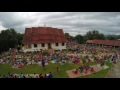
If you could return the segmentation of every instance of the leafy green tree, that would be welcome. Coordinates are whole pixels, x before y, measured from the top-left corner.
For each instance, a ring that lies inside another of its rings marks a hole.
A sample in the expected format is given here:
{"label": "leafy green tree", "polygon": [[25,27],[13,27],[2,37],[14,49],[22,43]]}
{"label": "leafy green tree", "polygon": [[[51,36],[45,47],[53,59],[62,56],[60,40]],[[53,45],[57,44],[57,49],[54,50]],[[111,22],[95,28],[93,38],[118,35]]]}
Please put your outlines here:
{"label": "leafy green tree", "polygon": [[17,49],[17,46],[22,44],[23,34],[18,33],[14,30],[16,29],[11,28],[10,29],[2,30],[0,34],[0,52],[2,52],[8,50],[10,49],[8,48],[15,48],[16,47]]}
{"label": "leafy green tree", "polygon": [[66,38],[67,37],[70,36],[69,33],[65,33]]}
{"label": "leafy green tree", "polygon": [[101,39],[106,39],[104,35],[104,34],[99,33],[99,31],[94,30],[92,31],[88,31],[85,35],[84,37],[85,41],[88,40]]}
{"label": "leafy green tree", "polygon": [[119,35],[108,35],[106,38],[109,40],[115,40],[120,39]]}
{"label": "leafy green tree", "polygon": [[78,42],[76,43],[83,44],[84,42],[84,37],[80,35],[76,35],[75,38],[75,40]]}

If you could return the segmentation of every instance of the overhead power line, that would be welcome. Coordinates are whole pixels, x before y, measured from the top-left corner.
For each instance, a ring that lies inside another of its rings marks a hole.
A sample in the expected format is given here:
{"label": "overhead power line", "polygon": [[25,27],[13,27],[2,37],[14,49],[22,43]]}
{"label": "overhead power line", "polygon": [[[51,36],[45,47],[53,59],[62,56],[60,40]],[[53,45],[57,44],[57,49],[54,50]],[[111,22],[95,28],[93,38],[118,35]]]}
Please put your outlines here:
{"label": "overhead power line", "polygon": [[33,23],[28,13],[26,12],[27,15],[29,19],[33,26]]}

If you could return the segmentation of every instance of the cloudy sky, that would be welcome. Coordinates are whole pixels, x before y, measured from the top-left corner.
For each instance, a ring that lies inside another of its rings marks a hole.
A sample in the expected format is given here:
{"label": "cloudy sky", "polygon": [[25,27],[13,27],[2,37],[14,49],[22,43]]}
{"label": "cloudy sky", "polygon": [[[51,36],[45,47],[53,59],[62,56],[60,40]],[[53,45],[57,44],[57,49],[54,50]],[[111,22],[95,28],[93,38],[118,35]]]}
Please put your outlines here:
{"label": "cloudy sky", "polygon": [[33,27],[44,26],[44,24],[49,27],[61,28],[65,31],[63,32],[70,33],[70,35],[74,36],[78,34],[84,35],[87,32],[91,30],[97,30],[101,33],[107,34],[111,34],[120,35],[120,12],[0,12],[0,31],[9,28],[13,28],[17,31],[21,33],[24,33],[25,28],[28,27]]}

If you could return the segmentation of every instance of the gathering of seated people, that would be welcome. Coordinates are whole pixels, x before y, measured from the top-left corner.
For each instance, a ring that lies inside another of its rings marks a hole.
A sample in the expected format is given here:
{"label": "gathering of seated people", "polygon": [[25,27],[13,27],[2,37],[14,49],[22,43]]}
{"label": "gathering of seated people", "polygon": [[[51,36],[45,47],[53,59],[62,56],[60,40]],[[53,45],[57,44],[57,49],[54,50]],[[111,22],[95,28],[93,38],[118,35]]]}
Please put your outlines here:
{"label": "gathering of seated people", "polygon": [[84,64],[84,65],[79,66],[79,68],[78,68],[73,71],[72,72],[77,75],[79,71],[81,74],[88,74],[88,72],[96,74],[95,73],[94,67],[89,66],[89,65]]}
{"label": "gathering of seated people", "polygon": [[[73,64],[82,63],[84,64],[88,62],[101,62],[101,65],[102,66],[105,64],[103,63],[102,62],[107,61],[110,63],[116,64],[118,60],[119,58],[120,60],[120,52],[119,48],[116,48],[108,46],[104,46],[100,47],[95,45],[81,45],[74,43],[69,43],[69,49],[70,49],[68,53],[65,51],[56,51],[53,53],[49,53],[43,54],[42,52],[34,53],[21,53],[17,52],[13,49],[12,51],[12,49],[8,51],[4,52],[3,51],[0,55],[0,64],[6,64],[4,63],[11,64],[13,68],[21,68],[25,65],[30,65],[35,64],[41,66],[42,64],[42,60],[44,60],[47,64],[51,63],[55,63],[63,65],[67,63],[71,63],[70,62]],[[85,69],[87,73],[88,68],[89,69],[90,69],[89,66],[84,66],[84,65],[80,67],[79,70],[82,73]],[[69,55],[72,53],[76,53],[75,57],[74,55]],[[92,70],[91,68],[91,72],[94,72],[94,67]],[[10,75],[11,77],[15,75]],[[78,71],[74,72],[77,73],[77,72]],[[17,77],[16,75],[15,77]],[[47,77],[46,75],[45,77]]]}
{"label": "gathering of seated people", "polygon": [[41,74],[43,73],[39,74],[34,73],[32,74],[26,74],[22,73],[18,74],[14,74],[9,72],[8,73],[7,75],[0,75],[0,78],[53,78],[53,75],[51,71],[49,74]]}

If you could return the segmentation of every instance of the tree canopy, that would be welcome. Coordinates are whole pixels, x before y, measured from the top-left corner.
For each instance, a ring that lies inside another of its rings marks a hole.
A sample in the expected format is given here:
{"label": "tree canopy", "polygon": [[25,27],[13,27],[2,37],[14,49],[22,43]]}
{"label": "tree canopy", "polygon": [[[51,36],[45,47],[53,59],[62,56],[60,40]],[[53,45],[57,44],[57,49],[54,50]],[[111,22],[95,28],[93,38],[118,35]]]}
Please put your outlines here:
{"label": "tree canopy", "polygon": [[0,52],[8,50],[9,48],[13,48],[17,47],[17,46],[22,44],[23,34],[18,33],[14,30],[16,29],[11,28],[11,29],[2,30],[0,34]]}
{"label": "tree canopy", "polygon": [[85,40],[89,40],[100,39],[104,40],[105,38],[104,34],[99,33],[99,31],[93,30],[94,31],[90,31],[86,33],[84,37],[85,37]]}
{"label": "tree canopy", "polygon": [[70,36],[69,33],[65,33],[66,38],[67,37]]}
{"label": "tree canopy", "polygon": [[84,42],[84,37],[81,35],[76,35],[75,38],[76,42],[80,44],[83,44]]}

